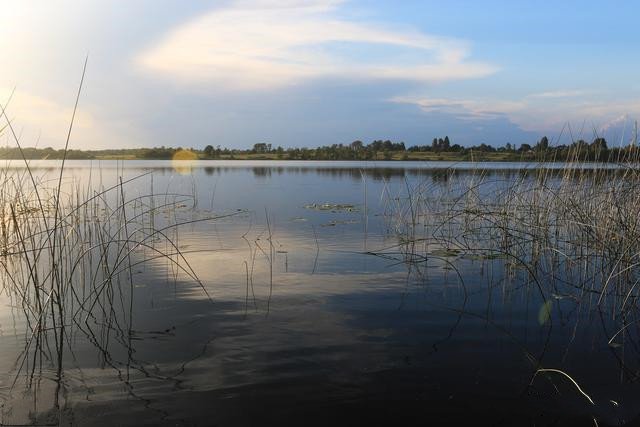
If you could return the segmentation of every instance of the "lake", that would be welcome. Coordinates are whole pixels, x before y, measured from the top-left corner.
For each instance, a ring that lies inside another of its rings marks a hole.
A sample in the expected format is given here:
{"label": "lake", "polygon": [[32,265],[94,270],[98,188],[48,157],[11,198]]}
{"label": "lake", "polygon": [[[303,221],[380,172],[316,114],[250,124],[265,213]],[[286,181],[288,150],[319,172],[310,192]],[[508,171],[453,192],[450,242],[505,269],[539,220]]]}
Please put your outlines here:
{"label": "lake", "polygon": [[[7,231],[0,312],[0,396],[2,400],[2,424],[89,425],[320,425],[331,423],[409,425],[472,423],[476,425],[594,425],[617,425],[640,420],[635,288],[619,288],[603,303],[595,289],[622,276],[617,271],[607,276],[568,261],[571,238],[547,251],[531,262],[521,246],[501,252],[494,247],[505,238],[479,222],[475,206],[484,213],[513,184],[532,185],[540,179],[540,165],[519,163],[198,161],[190,163],[165,161],[68,161],[64,169],[59,205],[36,203],[36,195],[46,202],[56,195],[60,162],[33,161],[30,175],[17,160],[4,166],[5,188],[22,188],[22,203],[3,195]],[[545,186],[613,180],[621,170],[618,166],[580,165],[580,182],[561,164],[544,164]],[[606,257],[593,257],[584,265],[604,267]],[[47,232],[62,211],[60,231]],[[508,235],[513,240],[536,224],[528,225]],[[614,286],[636,283],[635,269],[632,275]],[[478,249],[483,238],[491,241],[491,250]],[[511,199],[526,194],[525,190],[508,193]],[[560,215],[556,210],[547,215],[554,222]],[[623,302],[624,311],[607,311]],[[450,210],[465,199],[464,209]]]}

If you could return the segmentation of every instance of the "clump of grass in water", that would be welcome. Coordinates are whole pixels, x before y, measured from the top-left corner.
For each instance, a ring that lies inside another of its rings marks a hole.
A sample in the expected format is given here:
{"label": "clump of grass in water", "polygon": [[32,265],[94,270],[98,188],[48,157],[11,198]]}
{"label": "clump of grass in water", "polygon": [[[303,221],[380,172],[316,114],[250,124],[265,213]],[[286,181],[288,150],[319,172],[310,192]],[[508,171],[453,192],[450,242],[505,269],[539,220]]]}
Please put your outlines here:
{"label": "clump of grass in water", "polygon": [[[223,216],[213,216],[180,222],[176,219],[163,224],[155,218],[159,212],[174,212],[195,196],[189,195],[151,193],[127,199],[125,190],[129,185],[138,183],[146,174],[118,182],[112,186],[95,191],[91,178],[85,187],[64,180],[65,160],[64,156],[55,179],[37,175],[23,155],[24,168],[7,167],[0,172],[0,274],[3,285],[2,291],[16,301],[22,312],[26,330],[25,345],[15,364],[15,375],[2,397],[6,403],[19,382],[25,389],[38,388],[43,379],[52,381],[55,385],[52,400],[53,411],[59,422],[64,405],[60,401],[67,383],[64,367],[76,364],[72,341],[80,333],[99,350],[103,367],[112,367],[134,397],[135,393],[130,383],[132,372],[137,370],[147,376],[152,376],[145,368],[144,363],[135,359],[132,343],[134,336],[133,290],[134,286],[133,269],[153,260],[166,259],[173,269],[199,284],[208,298],[206,290],[171,236],[181,225],[218,219]],[[8,102],[0,107],[9,134],[22,153],[20,141],[7,114]],[[86,60],[65,145],[67,153],[86,69]],[[114,345],[125,349],[128,356],[125,363],[113,359],[111,352]],[[34,392],[34,399],[43,399]]]}
{"label": "clump of grass in water", "polygon": [[[547,167],[542,162],[536,168],[505,172],[484,171],[480,164],[475,172],[459,176],[453,171],[436,179],[413,186],[407,185],[402,195],[387,198],[386,211],[389,228],[399,237],[396,246],[385,250],[386,255],[396,250],[414,271],[431,258],[455,264],[458,257],[474,257],[488,263],[495,262],[505,263],[505,274],[514,274],[519,280],[533,286],[545,311],[540,317],[541,324],[552,323],[553,300],[569,298],[588,311],[607,318],[615,325],[604,344],[618,349],[631,339],[631,330],[640,325],[638,301],[640,296],[640,181],[638,150],[628,150],[614,169],[608,165],[588,164],[578,161],[580,152],[574,153],[573,160],[559,168]],[[637,373],[623,367],[622,372],[632,380],[638,379]],[[546,368],[533,361],[535,372],[543,372]]]}
{"label": "clump of grass in water", "polygon": [[424,183],[414,187],[406,185],[407,195],[395,198],[387,203],[389,226],[398,236],[400,246],[420,244],[417,249],[423,248],[422,256],[442,252],[449,254],[479,254],[489,259],[497,258],[509,260],[518,264],[545,286],[539,291],[545,300],[562,284],[571,286],[578,292],[585,292],[595,295],[599,306],[608,305],[614,315],[623,315],[637,299],[640,261],[640,171],[631,163],[621,164],[618,169],[588,168],[582,163],[568,163],[562,169],[540,168],[510,172],[505,178],[497,178],[481,170],[467,177],[452,178],[443,185],[431,186]]}

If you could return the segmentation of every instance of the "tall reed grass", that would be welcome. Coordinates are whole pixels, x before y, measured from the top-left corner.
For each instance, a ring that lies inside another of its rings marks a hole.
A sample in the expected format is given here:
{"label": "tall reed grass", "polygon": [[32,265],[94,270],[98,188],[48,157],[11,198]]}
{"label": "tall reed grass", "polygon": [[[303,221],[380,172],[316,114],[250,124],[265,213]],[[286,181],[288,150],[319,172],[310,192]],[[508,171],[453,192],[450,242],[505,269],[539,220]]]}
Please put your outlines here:
{"label": "tall reed grass", "polygon": [[[181,221],[174,213],[189,204],[196,207],[195,194],[154,193],[152,175],[144,174],[105,185],[100,178],[100,170],[92,170],[86,181],[76,181],[65,175],[65,159],[50,170],[36,169],[23,156],[22,167],[6,166],[0,170],[0,290],[22,314],[25,333],[24,347],[15,363],[13,377],[0,396],[6,403],[19,385],[20,390],[36,389],[42,380],[54,382],[53,411],[61,411],[64,405],[60,401],[66,387],[65,367],[77,365],[73,344],[79,335],[96,347],[103,366],[113,367],[131,394],[135,395],[129,381],[134,370],[149,376],[144,363],[135,360],[133,344],[135,338],[134,319],[134,271],[146,263],[165,260],[173,271],[193,280],[208,298],[208,293],[177,244],[178,228],[195,222],[216,220],[224,216],[211,215]],[[3,105],[0,112],[6,123],[4,129],[21,151],[21,142]],[[68,149],[84,76],[84,70],[66,139],[65,153]],[[113,358],[110,353],[114,345],[125,349],[128,355],[125,362]],[[150,192],[140,191],[151,175]],[[132,189],[136,190],[133,198],[127,195]],[[170,220],[159,220],[159,215]]]}
{"label": "tall reed grass", "polygon": [[[411,273],[425,275],[428,265],[443,263],[455,270],[464,268],[464,260],[502,266],[500,272],[516,286],[531,288],[541,305],[539,319],[541,326],[550,326],[554,319],[555,301],[565,298],[575,302],[575,312],[603,317],[611,328],[606,327],[607,340],[599,344],[616,352],[624,377],[632,381],[639,379],[638,372],[625,364],[623,346],[634,346],[640,326],[640,173],[638,158],[626,157],[615,165],[586,163],[576,160],[560,165],[539,164],[518,170],[505,171],[485,170],[480,163],[473,172],[447,170],[427,181],[415,183],[406,182],[404,190],[399,194],[385,193],[387,226],[397,238],[397,243],[374,254],[394,257],[407,264]],[[552,380],[563,379],[546,373],[557,371],[544,366],[535,357],[529,357],[533,365],[533,377],[542,372]]]}

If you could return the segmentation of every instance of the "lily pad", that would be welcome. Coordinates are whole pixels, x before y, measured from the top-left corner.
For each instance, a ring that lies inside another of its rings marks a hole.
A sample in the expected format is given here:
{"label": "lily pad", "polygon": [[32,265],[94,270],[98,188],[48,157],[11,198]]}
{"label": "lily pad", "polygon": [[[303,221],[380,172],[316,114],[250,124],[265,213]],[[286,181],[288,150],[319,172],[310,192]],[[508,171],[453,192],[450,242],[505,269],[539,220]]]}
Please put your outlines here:
{"label": "lily pad", "polygon": [[330,222],[325,224],[321,224],[322,227],[334,226],[338,225],[351,224],[357,224],[358,222],[359,221],[349,220],[335,220],[334,221],[330,221]]}
{"label": "lily pad", "polygon": [[349,204],[342,204],[324,203],[320,204],[316,203],[312,203],[304,206],[305,210],[306,209],[321,211],[342,212],[358,212],[359,210],[355,205]]}
{"label": "lily pad", "polygon": [[438,249],[431,251],[430,255],[441,257],[457,257],[461,252],[460,250],[456,249],[448,249],[442,248],[444,249]]}

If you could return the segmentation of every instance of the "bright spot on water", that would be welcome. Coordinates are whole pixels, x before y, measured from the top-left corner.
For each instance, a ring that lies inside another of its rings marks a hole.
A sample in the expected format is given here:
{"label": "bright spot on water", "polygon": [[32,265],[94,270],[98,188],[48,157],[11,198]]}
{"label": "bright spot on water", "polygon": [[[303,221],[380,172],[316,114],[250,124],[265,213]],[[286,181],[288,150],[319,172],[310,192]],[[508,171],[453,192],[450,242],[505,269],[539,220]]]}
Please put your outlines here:
{"label": "bright spot on water", "polygon": [[192,151],[188,150],[180,150],[175,152],[172,158],[172,166],[175,171],[181,174],[187,174],[191,173],[192,166],[194,161],[198,160],[197,154]]}

